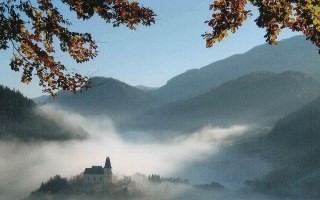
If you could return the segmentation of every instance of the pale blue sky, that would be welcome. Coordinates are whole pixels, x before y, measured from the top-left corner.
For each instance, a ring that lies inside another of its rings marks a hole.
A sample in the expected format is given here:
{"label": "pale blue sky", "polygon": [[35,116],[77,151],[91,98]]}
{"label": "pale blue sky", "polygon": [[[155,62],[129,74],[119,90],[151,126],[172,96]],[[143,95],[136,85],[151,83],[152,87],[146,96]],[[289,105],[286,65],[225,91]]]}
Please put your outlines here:
{"label": "pale blue sky", "polygon": [[[205,48],[205,42],[200,35],[207,31],[211,30],[203,21],[210,19],[211,13],[208,9],[212,0],[186,0],[182,1],[178,0],[142,0],[143,5],[151,7],[158,15],[156,24],[151,27],[147,27],[139,26],[137,31],[132,31],[124,27],[116,28],[106,24],[98,18],[85,22],[73,20],[75,15],[70,13],[66,7],[61,7],[74,24],[72,29],[84,32],[91,32],[98,43],[99,47],[99,53],[98,57],[91,61],[80,65],[72,61],[67,54],[63,54],[59,55],[62,62],[79,72],[89,76],[99,76],[112,77],[120,80],[132,85],[142,85],[156,87],[163,85],[171,78],[189,69],[202,67],[213,62],[227,57],[237,53],[242,53],[257,45],[264,43],[264,33],[263,29],[258,29],[253,22],[254,17],[250,18],[238,32],[229,36],[226,40],[209,49]],[[11,55],[11,51],[7,52],[2,51],[0,59],[0,83],[19,90],[28,97],[34,97],[42,95],[41,88],[37,86],[36,78],[31,85],[26,86],[20,82],[20,73],[16,73],[10,70],[9,63]],[[286,31],[281,34],[281,39],[293,36],[290,31]]]}

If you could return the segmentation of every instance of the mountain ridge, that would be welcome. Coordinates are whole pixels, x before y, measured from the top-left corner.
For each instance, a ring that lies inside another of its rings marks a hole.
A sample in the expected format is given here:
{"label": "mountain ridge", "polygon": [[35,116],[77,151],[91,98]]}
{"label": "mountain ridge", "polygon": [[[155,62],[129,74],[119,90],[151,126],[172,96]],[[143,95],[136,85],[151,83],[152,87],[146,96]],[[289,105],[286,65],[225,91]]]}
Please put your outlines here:
{"label": "mountain ridge", "polygon": [[90,79],[91,84],[91,88],[86,91],[73,94],[63,91],[58,93],[58,97],[55,99],[51,99],[45,103],[59,105],[67,109],[83,114],[87,114],[91,115],[102,114],[107,115],[116,121],[125,119],[129,116],[143,111],[159,104],[161,102],[151,94],[135,87],[113,78],[99,77],[94,77]]}
{"label": "mountain ridge", "polygon": [[134,125],[141,128],[148,127],[155,127],[164,130],[166,126],[170,130],[177,130],[194,131],[206,125],[229,125],[243,123],[253,123],[256,119],[269,121],[275,121],[280,117],[293,111],[316,98],[319,93],[319,84],[311,77],[300,72],[288,71],[278,74],[271,72],[255,72],[251,74],[245,75],[239,78],[222,84],[218,87],[204,94],[189,99],[166,104],[149,111],[137,117],[130,122]]}
{"label": "mountain ridge", "polygon": [[[237,54],[210,64],[198,69],[192,69],[185,72],[168,80],[167,84],[152,92],[159,97],[169,102],[190,98],[206,92],[215,87],[227,81],[235,79],[243,75],[256,71],[269,71],[279,73],[289,70],[299,71],[310,75],[317,80],[320,80],[320,69],[318,63],[320,63],[320,58],[317,49],[308,40],[307,42],[303,36],[297,36],[280,41],[276,47],[265,44],[254,47],[250,50],[242,54]],[[308,66],[304,65],[308,62]]]}

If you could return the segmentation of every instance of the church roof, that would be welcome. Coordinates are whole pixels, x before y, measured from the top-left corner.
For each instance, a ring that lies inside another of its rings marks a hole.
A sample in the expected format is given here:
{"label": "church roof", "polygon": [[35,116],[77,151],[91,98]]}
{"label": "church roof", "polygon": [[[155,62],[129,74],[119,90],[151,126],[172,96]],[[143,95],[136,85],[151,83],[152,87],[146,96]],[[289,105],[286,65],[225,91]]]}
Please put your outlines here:
{"label": "church roof", "polygon": [[84,174],[104,174],[104,170],[103,170],[102,166],[93,166],[90,168],[86,168],[84,172]]}

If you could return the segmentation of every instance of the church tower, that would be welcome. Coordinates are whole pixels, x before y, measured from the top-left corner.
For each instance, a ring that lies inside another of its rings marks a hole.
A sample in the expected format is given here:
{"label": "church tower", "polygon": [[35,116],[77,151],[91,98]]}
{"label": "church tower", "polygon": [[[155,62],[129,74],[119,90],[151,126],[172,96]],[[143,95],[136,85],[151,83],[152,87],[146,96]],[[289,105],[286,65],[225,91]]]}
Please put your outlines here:
{"label": "church tower", "polygon": [[109,157],[107,157],[105,162],[104,171],[104,183],[108,183],[106,184],[112,183],[112,169],[111,162]]}

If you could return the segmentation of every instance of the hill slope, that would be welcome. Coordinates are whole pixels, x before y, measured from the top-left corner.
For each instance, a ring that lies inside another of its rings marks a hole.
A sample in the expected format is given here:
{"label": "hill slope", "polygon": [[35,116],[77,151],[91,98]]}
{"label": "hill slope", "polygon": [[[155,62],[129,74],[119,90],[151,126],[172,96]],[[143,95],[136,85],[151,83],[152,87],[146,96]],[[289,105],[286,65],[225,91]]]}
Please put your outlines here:
{"label": "hill slope", "polygon": [[90,80],[92,83],[92,88],[91,88],[84,92],[75,94],[71,94],[66,92],[59,92],[56,99],[51,98],[45,102],[48,103],[57,104],[66,108],[80,113],[93,115],[100,114],[104,114],[109,116],[113,119],[117,121],[132,115],[143,111],[158,104],[159,102],[156,98],[149,94],[141,90],[122,82],[112,78],[95,77]]}
{"label": "hill slope", "polygon": [[299,71],[307,74],[320,81],[320,69],[319,65],[320,61],[320,57],[316,48],[302,36],[297,36],[279,42],[277,46],[271,46],[266,44],[255,47],[247,52],[243,54],[234,55],[225,59],[213,63],[199,69],[193,69],[177,76],[168,81],[167,84],[152,92],[159,97],[167,101],[173,101],[190,98],[206,92],[211,89],[227,81],[232,80],[249,73],[257,71],[269,71],[279,73],[289,70]]}
{"label": "hill slope", "polygon": [[221,126],[242,123],[266,123],[274,121],[283,116],[293,111],[315,99],[319,93],[318,83],[309,76],[299,72],[288,71],[279,74],[275,74],[270,72],[258,72],[243,76],[235,80],[226,83],[202,95],[183,101],[168,104],[152,110],[136,118],[136,120],[131,120],[130,128],[145,129],[162,129],[192,131],[209,124]]}
{"label": "hill slope", "polygon": [[320,191],[318,190],[320,186],[320,122],[320,97],[295,112],[285,117],[277,122],[273,130],[267,135],[258,141],[256,141],[256,145],[260,146],[262,153],[266,159],[273,163],[275,167],[269,174],[258,181],[247,182],[255,189],[265,192],[273,192],[278,194],[287,193],[294,195],[306,195],[310,198],[316,199],[320,198]]}
{"label": "hill slope", "polygon": [[8,88],[4,87],[0,85],[0,139],[17,139],[25,141],[36,140],[58,140],[77,139],[81,139],[85,138],[86,134],[83,130],[76,130],[76,133],[73,132],[66,127],[62,127],[54,121],[47,118],[36,112],[36,106],[33,101],[24,97],[21,93],[17,91],[13,91]]}

